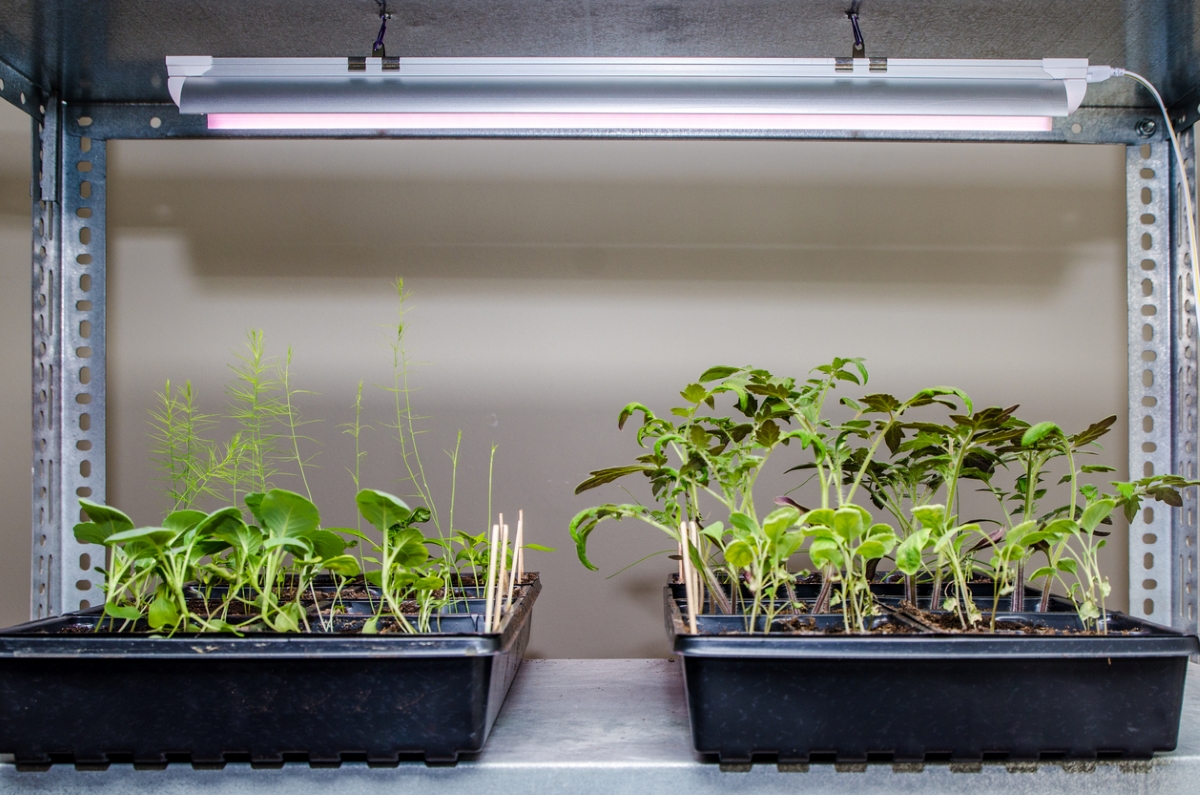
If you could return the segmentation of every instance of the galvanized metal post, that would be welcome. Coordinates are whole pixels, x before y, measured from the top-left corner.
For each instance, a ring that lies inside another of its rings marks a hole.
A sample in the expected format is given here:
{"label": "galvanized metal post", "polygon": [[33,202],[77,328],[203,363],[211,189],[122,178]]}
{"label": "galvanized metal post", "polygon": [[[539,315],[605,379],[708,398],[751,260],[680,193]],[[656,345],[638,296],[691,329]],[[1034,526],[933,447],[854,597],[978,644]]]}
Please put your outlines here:
{"label": "galvanized metal post", "polygon": [[[1190,274],[1190,255],[1184,233],[1184,218],[1169,143],[1154,143],[1127,147],[1128,328],[1129,332],[1129,475],[1131,479],[1173,472],[1195,479],[1197,471],[1197,390],[1195,294]],[[1195,633],[1197,624],[1196,551],[1196,489],[1186,489],[1182,508],[1175,510],[1160,502],[1147,503],[1129,527],[1129,575],[1130,611],[1133,615]],[[1185,166],[1195,173],[1191,132],[1185,135]]]}
{"label": "galvanized metal post", "polygon": [[[1171,315],[1174,332],[1172,336],[1173,414],[1173,471],[1195,481],[1198,471],[1197,400],[1198,396],[1196,290],[1192,274],[1192,253],[1187,233],[1186,206],[1180,191],[1191,189],[1180,180],[1178,169],[1171,169],[1173,207],[1172,222],[1174,254],[1173,258]],[[1183,505],[1172,512],[1172,533],[1171,564],[1174,568],[1171,626],[1195,635],[1198,629],[1197,586],[1197,489],[1183,489]],[[1180,135],[1183,165],[1192,186],[1196,186],[1195,136],[1193,126]],[[1193,206],[1197,197],[1193,194]]]}
{"label": "galvanized metal post", "polygon": [[93,568],[104,563],[104,548],[77,543],[71,530],[80,517],[79,497],[105,500],[105,143],[64,133],[65,106],[51,98],[46,104],[43,123],[34,122],[33,243],[33,522],[31,618],[39,618],[102,603],[101,577]]}

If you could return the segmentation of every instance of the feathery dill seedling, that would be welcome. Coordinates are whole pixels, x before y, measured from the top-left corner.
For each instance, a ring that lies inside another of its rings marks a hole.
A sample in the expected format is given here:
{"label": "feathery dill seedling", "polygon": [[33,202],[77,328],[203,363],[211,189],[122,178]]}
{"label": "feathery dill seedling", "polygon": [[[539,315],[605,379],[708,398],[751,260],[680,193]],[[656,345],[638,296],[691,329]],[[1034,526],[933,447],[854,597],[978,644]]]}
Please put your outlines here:
{"label": "feathery dill seedling", "polygon": [[252,330],[247,334],[246,351],[237,355],[237,363],[229,365],[235,376],[226,389],[229,400],[226,416],[237,422],[238,432],[228,447],[228,466],[222,470],[221,477],[230,487],[231,503],[237,504],[240,493],[269,491],[273,477],[279,473],[279,461],[287,455],[281,450],[282,436],[280,425],[286,423],[289,407],[283,396],[279,369],[275,361],[265,354],[264,338],[262,330]]}
{"label": "feathery dill seedling", "polygon": [[394,284],[398,300],[398,313],[395,336],[391,342],[393,378],[392,385],[384,389],[393,395],[395,423],[387,426],[395,431],[395,438],[400,445],[401,459],[408,477],[416,491],[416,495],[429,508],[431,520],[439,535],[443,535],[440,520],[425,473],[415,436],[423,432],[416,429],[416,422],[427,418],[414,415],[411,400],[413,389],[409,383],[410,362],[405,345],[406,324],[404,318],[406,311],[404,304],[408,296],[403,287],[403,278],[398,278]]}
{"label": "feathery dill seedling", "polygon": [[311,437],[300,435],[297,429],[312,422],[302,420],[294,402],[295,396],[313,394],[307,390],[297,390],[292,387],[291,370],[292,350],[289,345],[283,364],[279,368],[278,373],[284,411],[281,421],[285,426],[290,449],[287,457],[295,461],[297,470],[309,500],[312,501],[312,497],[305,472],[305,464],[311,464],[315,455],[305,459],[300,450],[300,440],[316,443]]}
{"label": "feathery dill seedling", "polygon": [[209,484],[213,454],[213,443],[203,438],[202,432],[214,424],[213,416],[199,413],[196,401],[196,394],[190,381],[173,389],[169,378],[162,392],[156,394],[160,406],[150,412],[152,448],[151,453],[156,466],[162,473],[160,480],[166,483],[167,495],[172,502],[171,511],[189,506],[203,495],[213,494]]}

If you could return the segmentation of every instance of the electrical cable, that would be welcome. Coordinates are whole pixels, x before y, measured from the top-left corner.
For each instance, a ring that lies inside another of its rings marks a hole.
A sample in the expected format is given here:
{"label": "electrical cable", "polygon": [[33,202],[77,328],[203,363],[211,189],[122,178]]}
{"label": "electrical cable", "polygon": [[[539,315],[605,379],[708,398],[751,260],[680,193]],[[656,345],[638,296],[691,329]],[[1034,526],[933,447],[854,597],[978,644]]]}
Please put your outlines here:
{"label": "electrical cable", "polygon": [[372,47],[372,56],[384,57],[386,54],[384,43],[384,39],[387,29],[387,20],[392,17],[387,10],[386,0],[376,0],[380,10],[379,16],[381,24],[377,37]]}
{"label": "electrical cable", "polygon": [[[1176,132],[1165,104],[1158,91],[1152,83],[1140,74],[1120,68],[1103,66],[1093,66],[1088,69],[1088,82],[1101,82],[1111,76],[1125,76],[1144,86],[1153,96],[1161,110],[1172,146],[1182,185],[1191,262],[1191,273],[1193,294],[1200,297],[1200,249],[1197,245],[1196,223],[1192,201],[1193,189],[1184,166],[1184,161]],[[1193,301],[1193,309],[1200,324],[1200,303]]]}

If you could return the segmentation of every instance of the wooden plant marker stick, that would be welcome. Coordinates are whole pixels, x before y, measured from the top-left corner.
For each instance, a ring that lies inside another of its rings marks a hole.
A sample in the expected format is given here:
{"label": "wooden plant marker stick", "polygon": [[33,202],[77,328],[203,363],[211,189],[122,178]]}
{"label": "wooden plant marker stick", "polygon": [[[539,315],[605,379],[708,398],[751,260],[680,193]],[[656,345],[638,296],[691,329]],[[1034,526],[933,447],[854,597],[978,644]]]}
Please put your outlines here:
{"label": "wooden plant marker stick", "polygon": [[517,548],[515,552],[518,561],[517,570],[517,578],[518,582],[524,582],[525,573],[523,527],[523,508],[518,512],[518,524],[516,544]]}
{"label": "wooden plant marker stick", "polygon": [[485,632],[492,632],[493,610],[493,601],[491,597],[494,583],[496,562],[497,542],[500,530],[500,525],[492,525],[489,535],[489,561],[486,584],[484,593],[485,601]]}
{"label": "wooden plant marker stick", "polygon": [[517,583],[518,572],[520,565],[520,551],[523,541],[523,511],[519,511],[517,528],[514,541],[513,558],[513,566],[510,572],[508,583],[508,588],[505,600],[505,612],[510,612],[512,604],[512,595]]}
{"label": "wooden plant marker stick", "polygon": [[688,617],[689,629],[692,634],[697,634],[697,625],[695,609],[695,581],[690,556],[690,536],[686,522],[680,522],[680,535],[683,552],[685,583],[685,591],[688,609]]}
{"label": "wooden plant marker stick", "polygon": [[678,550],[679,548],[679,567],[678,576],[680,583],[685,583],[684,552],[682,532],[680,535]]}
{"label": "wooden plant marker stick", "polygon": [[[698,611],[703,614],[706,597],[705,593],[706,589],[704,579],[700,572],[693,567],[698,600]],[[700,553],[700,541],[698,524],[694,521],[690,521],[689,526],[690,538],[692,546],[696,549],[698,556]]]}
{"label": "wooden plant marker stick", "polygon": [[509,567],[509,525],[501,525],[500,530],[500,573],[500,580],[496,587],[496,627],[499,628],[506,607],[509,603],[509,590],[505,586],[509,584],[509,579],[512,571]]}
{"label": "wooden plant marker stick", "polygon": [[498,547],[497,558],[497,579],[488,596],[492,603],[493,622],[490,628],[491,631],[496,631],[500,623],[500,618],[498,614],[500,606],[499,595],[501,591],[502,585],[505,556],[505,545],[502,540],[505,526],[502,513],[498,513],[498,527],[496,535],[496,543]]}

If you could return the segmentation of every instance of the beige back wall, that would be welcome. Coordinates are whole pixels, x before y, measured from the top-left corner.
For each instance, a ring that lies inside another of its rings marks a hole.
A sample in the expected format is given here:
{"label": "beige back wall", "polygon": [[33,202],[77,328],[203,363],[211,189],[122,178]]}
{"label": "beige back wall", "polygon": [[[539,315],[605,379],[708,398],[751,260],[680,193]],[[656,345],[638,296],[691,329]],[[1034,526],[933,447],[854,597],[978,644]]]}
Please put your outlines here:
{"label": "beige back wall", "polygon": [[[488,447],[498,443],[494,504],[509,516],[524,508],[532,540],[559,548],[536,559],[547,585],[536,612],[531,654],[552,657],[665,656],[660,587],[672,564],[659,556],[608,580],[621,566],[670,545],[644,525],[605,525],[593,538],[598,574],[579,567],[565,529],[572,514],[597,499],[625,499],[616,487],[576,498],[571,490],[592,469],[626,462],[637,452],[632,433],[615,429],[618,408],[634,399],[665,410],[682,387],[712,363],[751,363],[796,375],[833,355],[866,356],[876,389],[904,393],[930,384],[955,383],[983,404],[1021,404],[1024,416],[1077,426],[1115,412],[1122,418],[1102,458],[1124,469],[1125,398],[1123,150],[1115,147],[748,142],[422,141],[224,142],[120,142],[109,145],[110,389],[109,491],[111,500],[148,523],[164,508],[147,459],[146,413],[164,379],[192,380],[207,411],[221,408],[227,362],[249,327],[262,328],[274,352],[291,346],[298,385],[314,392],[301,405],[320,451],[310,482],[327,524],[353,523],[352,443],[342,432],[360,379],[367,385],[366,483],[407,494],[389,432],[387,327],[396,312],[389,280],[402,274],[412,291],[409,319],[418,412],[430,416],[421,449],[434,491],[447,496],[450,466],[443,452],[463,430],[456,525],[477,532],[485,526]],[[13,512],[0,611],[11,622],[27,613],[27,250],[24,148],[0,161],[10,187],[4,200],[4,339],[5,437],[16,452],[0,486],[19,509]],[[1123,530],[1107,556],[1119,606],[1127,599]],[[761,484],[764,501],[792,484],[778,473]]]}

